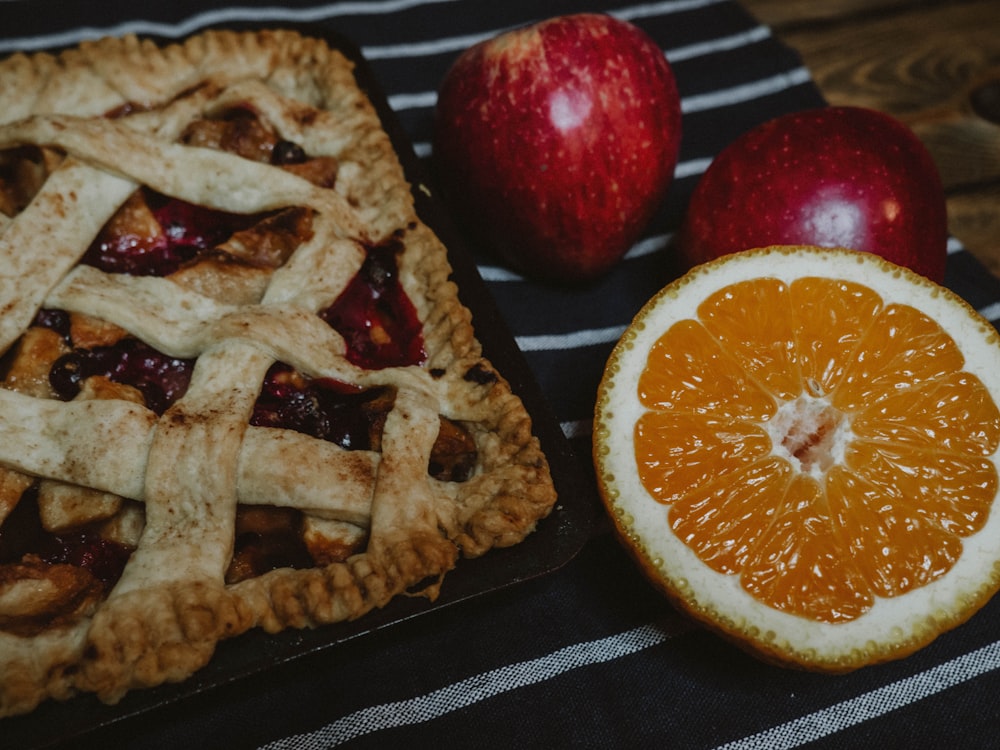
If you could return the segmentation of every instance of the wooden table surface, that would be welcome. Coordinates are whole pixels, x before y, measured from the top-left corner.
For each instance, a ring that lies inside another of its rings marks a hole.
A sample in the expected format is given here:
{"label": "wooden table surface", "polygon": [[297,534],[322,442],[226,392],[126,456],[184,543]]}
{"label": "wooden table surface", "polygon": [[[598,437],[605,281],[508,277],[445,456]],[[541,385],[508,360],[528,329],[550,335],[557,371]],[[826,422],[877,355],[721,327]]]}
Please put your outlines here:
{"label": "wooden table surface", "polygon": [[866,106],[893,115],[913,129],[933,155],[946,189],[950,232],[995,273],[1000,276],[1000,0],[742,0],[745,7],[787,44],[797,51],[830,104]]}

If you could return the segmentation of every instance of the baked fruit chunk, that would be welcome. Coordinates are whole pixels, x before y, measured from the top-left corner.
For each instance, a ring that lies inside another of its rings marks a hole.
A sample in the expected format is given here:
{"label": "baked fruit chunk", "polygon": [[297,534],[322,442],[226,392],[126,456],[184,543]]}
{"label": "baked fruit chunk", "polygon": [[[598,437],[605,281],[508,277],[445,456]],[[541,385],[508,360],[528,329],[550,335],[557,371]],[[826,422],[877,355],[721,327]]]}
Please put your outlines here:
{"label": "baked fruit chunk", "polygon": [[356,83],[351,61],[323,42],[286,31],[209,32],[163,48],[133,37],[103,39],[58,55],[16,55],[0,63],[0,491],[0,715],[25,713],[44,700],[88,692],[113,703],[131,689],[185,679],[209,660],[217,642],[256,627],[276,631],[355,619],[401,594],[436,596],[443,577],[460,559],[521,541],[556,501],[547,463],[522,402],[482,353],[468,310],[460,303],[443,245],[415,213],[410,187],[374,107]]}

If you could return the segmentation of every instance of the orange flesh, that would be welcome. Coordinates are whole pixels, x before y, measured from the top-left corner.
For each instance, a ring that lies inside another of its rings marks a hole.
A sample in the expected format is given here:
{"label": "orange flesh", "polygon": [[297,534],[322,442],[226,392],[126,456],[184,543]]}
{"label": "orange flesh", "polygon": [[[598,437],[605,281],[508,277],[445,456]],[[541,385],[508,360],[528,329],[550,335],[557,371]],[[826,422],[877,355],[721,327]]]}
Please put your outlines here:
{"label": "orange flesh", "polygon": [[653,346],[637,389],[645,411],[636,425],[635,448],[641,482],[655,499],[667,505],[670,529],[713,570],[737,577],[750,595],[777,609],[823,622],[844,622],[863,615],[879,597],[895,597],[946,574],[962,553],[962,539],[982,528],[997,490],[997,472],[989,459],[1000,443],[1000,412],[983,384],[966,371],[959,348],[935,321],[906,305],[884,305],[876,293],[861,284],[809,277],[787,284],[769,278],[733,284],[701,303],[697,320],[678,321]]}

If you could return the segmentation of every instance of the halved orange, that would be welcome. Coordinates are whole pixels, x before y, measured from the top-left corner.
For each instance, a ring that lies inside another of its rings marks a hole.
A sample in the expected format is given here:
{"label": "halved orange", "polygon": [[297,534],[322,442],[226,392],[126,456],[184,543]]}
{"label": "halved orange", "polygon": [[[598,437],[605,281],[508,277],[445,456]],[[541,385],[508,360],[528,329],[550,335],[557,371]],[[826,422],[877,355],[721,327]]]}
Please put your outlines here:
{"label": "halved orange", "polygon": [[641,309],[611,354],[598,392],[594,430],[594,456],[601,495],[620,535],[646,574],[679,608],[765,659],[825,671],[843,671],[907,655],[972,616],[1000,587],[1000,514],[997,510],[1000,425],[1000,340],[995,329],[954,293],[871,254],[808,247],[768,247],[728,256],[698,267],[662,290]]}

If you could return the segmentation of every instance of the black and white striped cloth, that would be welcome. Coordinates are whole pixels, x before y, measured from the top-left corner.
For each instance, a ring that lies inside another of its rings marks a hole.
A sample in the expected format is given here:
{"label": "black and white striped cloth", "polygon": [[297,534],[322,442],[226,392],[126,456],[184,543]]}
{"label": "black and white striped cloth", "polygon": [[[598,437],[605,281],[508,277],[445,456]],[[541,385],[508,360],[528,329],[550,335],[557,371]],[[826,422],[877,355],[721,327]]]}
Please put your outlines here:
{"label": "black and white striped cloth", "polygon": [[[598,531],[572,562],[550,575],[428,614],[93,732],[82,741],[123,747],[174,748],[478,747],[662,747],[735,749],[813,747],[995,747],[1000,681],[1000,602],[989,605],[968,623],[909,659],[839,677],[797,673],[763,665],[682,620],[648,587],[612,539]],[[640,241],[611,275],[588,289],[559,289],[526,281],[482,254],[475,261],[571,444],[587,459],[594,394],[607,353],[639,307],[674,275],[669,243],[697,179],[717,152],[747,128],[781,113],[823,104],[802,62],[732,0],[591,1],[545,0],[346,0],[342,2],[221,2],[217,0],[76,1],[1,0],[0,54],[57,47],[106,34],[139,33],[176,38],[213,24],[256,22],[271,25],[310,23],[343,34],[360,46],[419,156],[428,159],[436,88],[450,63],[465,47],[515,25],[563,13],[606,10],[643,28],[656,39],[673,65],[683,102],[684,132],[680,160],[668,201]],[[957,241],[950,242],[947,283],[991,320],[1000,321],[1000,284]],[[0,747],[7,748],[0,720]]]}

